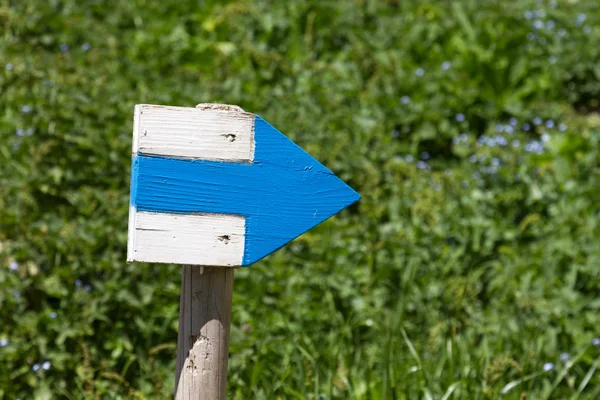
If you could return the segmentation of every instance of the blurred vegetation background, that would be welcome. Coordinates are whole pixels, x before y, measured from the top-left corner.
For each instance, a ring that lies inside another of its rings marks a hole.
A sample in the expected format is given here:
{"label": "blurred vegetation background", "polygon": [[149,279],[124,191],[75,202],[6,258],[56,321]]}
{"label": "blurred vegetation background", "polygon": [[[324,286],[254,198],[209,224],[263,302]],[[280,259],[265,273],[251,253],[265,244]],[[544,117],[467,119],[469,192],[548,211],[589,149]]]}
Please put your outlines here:
{"label": "blurred vegetation background", "polygon": [[364,199],[265,260],[236,272],[228,388],[230,399],[597,399],[600,395],[600,157],[600,4],[595,0],[446,1],[388,0],[201,1],[181,0],[0,0],[0,393],[2,399],[160,399],[170,397],[174,384],[180,266],[125,264],[133,106],[138,103],[192,106],[203,101],[236,104],[267,119],[361,193]]}

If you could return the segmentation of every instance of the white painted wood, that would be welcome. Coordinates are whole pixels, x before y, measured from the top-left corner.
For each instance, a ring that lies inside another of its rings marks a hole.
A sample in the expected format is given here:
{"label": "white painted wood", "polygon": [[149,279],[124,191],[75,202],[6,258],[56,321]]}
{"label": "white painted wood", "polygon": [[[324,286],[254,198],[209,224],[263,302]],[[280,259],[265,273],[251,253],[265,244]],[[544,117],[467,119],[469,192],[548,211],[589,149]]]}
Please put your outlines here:
{"label": "white painted wood", "polygon": [[179,214],[144,212],[136,211],[134,207],[130,212],[130,226],[134,226],[133,232],[130,227],[129,233],[130,248],[128,254],[128,261],[187,264],[214,266],[238,266],[242,264],[245,242],[245,217],[236,215],[218,214]]}
{"label": "white painted wood", "polygon": [[[134,127],[134,156],[139,152],[147,154],[208,160],[250,162],[254,161],[254,115],[239,110],[215,108],[199,105],[198,108],[151,105],[144,104],[136,106],[139,124],[137,130]],[[138,145],[136,150],[135,140],[136,130],[138,137]]]}
{"label": "white painted wood", "polygon": [[[131,204],[129,209],[128,226],[128,238],[127,257],[128,261],[134,260],[134,249],[135,227],[136,208]],[[132,144],[132,155],[137,155],[138,151],[139,133],[139,126],[140,106],[136,105],[134,109],[133,137]],[[130,179],[135,179],[133,172]],[[132,161],[132,163],[132,173],[134,166]],[[133,196],[132,192],[129,196]]]}
{"label": "white painted wood", "polygon": [[132,155],[137,155],[139,146],[139,139],[140,119],[141,105],[136,105],[134,109],[134,117],[133,132],[132,151]]}
{"label": "white painted wood", "polygon": [[136,211],[136,207],[131,204],[129,208],[128,227],[128,235],[127,258],[127,262],[131,262],[135,260],[134,254],[135,256],[134,248],[135,250],[135,234],[136,232],[135,227]]}
{"label": "white painted wood", "polygon": [[182,269],[182,279],[176,377],[175,382],[175,400],[225,400],[226,394],[228,355],[234,270],[229,268],[209,268],[185,265]]}

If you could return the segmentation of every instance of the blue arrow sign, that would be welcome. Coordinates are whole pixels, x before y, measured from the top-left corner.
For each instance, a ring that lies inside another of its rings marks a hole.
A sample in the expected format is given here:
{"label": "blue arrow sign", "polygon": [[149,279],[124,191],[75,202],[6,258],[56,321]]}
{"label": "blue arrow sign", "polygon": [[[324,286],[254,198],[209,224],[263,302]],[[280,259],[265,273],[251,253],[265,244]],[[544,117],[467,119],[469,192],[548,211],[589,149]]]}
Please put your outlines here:
{"label": "blue arrow sign", "polygon": [[131,203],[137,211],[158,213],[187,214],[199,213],[237,215],[245,217],[245,229],[242,265],[249,265],[261,259],[358,200],[361,196],[321,164],[259,116],[254,119],[254,158],[252,162],[233,162],[178,158],[161,155],[151,155],[140,152],[133,158]]}

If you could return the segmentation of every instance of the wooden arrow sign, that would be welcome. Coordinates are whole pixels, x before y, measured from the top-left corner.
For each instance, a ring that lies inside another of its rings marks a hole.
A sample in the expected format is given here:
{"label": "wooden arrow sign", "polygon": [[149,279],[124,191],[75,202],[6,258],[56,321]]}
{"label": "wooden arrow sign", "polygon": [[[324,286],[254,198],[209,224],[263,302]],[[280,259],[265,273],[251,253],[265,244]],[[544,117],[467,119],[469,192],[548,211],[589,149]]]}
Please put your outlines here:
{"label": "wooden arrow sign", "polygon": [[128,251],[128,261],[135,261],[215,266],[247,266],[261,259],[359,199],[359,195],[330,171],[263,119],[238,108],[194,108],[151,105],[138,105],[135,109]]}
{"label": "wooden arrow sign", "polygon": [[128,247],[128,261],[158,262],[183,264],[175,393],[176,400],[224,400],[226,393],[227,367],[233,280],[233,268],[220,268],[249,265],[261,259],[359,199],[359,195],[327,169],[264,120],[235,106],[211,104],[192,108],[149,105],[139,105],[135,108]]}

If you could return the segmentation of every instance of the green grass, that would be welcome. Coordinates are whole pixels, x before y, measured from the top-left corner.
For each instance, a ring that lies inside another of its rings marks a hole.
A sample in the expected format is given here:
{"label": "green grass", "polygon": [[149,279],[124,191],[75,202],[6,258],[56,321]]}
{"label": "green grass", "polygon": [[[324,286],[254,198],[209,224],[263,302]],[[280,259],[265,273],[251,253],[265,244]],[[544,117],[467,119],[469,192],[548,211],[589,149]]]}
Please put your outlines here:
{"label": "green grass", "polygon": [[140,103],[192,106],[203,101],[237,104],[266,118],[362,194],[363,200],[261,262],[236,271],[228,385],[230,399],[592,399],[600,397],[600,347],[592,340],[600,335],[600,167],[600,5],[595,1],[377,1],[371,0],[267,2],[263,1],[86,0],[0,0],[0,357],[0,399],[163,399],[172,394],[175,368],[180,276],[179,266],[125,264],[133,105]]}

